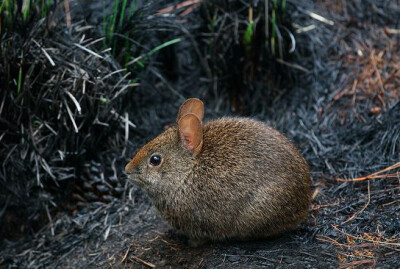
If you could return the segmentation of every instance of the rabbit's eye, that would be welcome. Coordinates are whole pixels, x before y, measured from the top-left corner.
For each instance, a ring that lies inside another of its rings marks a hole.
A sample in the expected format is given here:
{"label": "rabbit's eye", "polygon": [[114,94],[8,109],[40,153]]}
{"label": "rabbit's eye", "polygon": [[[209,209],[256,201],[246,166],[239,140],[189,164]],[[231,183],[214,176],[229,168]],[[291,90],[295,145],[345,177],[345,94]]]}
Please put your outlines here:
{"label": "rabbit's eye", "polygon": [[153,154],[150,158],[150,163],[152,166],[156,166],[160,165],[162,159],[160,155],[156,154],[154,156]]}

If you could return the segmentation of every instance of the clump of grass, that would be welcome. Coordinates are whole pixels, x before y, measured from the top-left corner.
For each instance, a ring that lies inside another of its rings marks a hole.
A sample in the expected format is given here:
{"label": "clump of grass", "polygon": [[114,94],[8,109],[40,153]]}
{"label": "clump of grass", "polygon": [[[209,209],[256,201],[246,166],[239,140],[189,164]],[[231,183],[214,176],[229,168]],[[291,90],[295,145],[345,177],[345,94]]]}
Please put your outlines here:
{"label": "clump of grass", "polygon": [[257,81],[265,90],[262,94],[272,101],[279,88],[284,88],[292,82],[296,75],[294,68],[288,69],[294,65],[297,54],[293,53],[295,49],[295,41],[292,29],[291,13],[297,9],[293,4],[284,0],[246,1],[220,0],[206,2],[201,11],[205,13],[207,24],[206,35],[210,35],[213,39],[205,41],[207,48],[207,55],[206,60],[212,77],[217,83],[216,88],[230,96],[232,109],[239,113],[246,114],[253,109],[244,107],[245,99],[250,99],[251,90]]}
{"label": "clump of grass", "polygon": [[[55,4],[55,0],[43,0],[39,1],[29,0],[18,1],[10,0],[4,0],[0,5],[0,33],[3,37],[12,35],[12,33],[19,33],[24,36],[29,33],[38,18],[46,18],[51,8]],[[27,68],[24,63],[26,60],[22,51],[19,57],[18,56],[17,66],[11,70],[9,70],[10,74],[2,74],[8,79],[10,79],[9,75],[13,72],[15,75],[16,89],[18,96],[23,89],[24,79]]]}
{"label": "clump of grass", "polygon": [[128,0],[115,0],[112,5],[112,12],[107,15],[107,8],[103,6],[104,14],[104,18],[102,26],[104,37],[104,47],[108,48],[112,48],[112,54],[128,72],[137,73],[143,70],[146,66],[146,62],[151,55],[169,46],[177,43],[182,40],[179,38],[174,38],[166,41],[152,48],[147,49],[147,51],[140,51],[144,48],[140,41],[144,37],[138,37],[134,30],[135,22],[142,20],[142,12],[134,1],[129,2]]}
{"label": "clump of grass", "polygon": [[16,15],[17,11],[16,7],[15,6],[14,1],[10,0],[5,0],[1,3],[0,8],[0,13],[1,17],[0,24],[1,29],[5,26],[10,25]]}
{"label": "clump of grass", "polygon": [[29,0],[18,1],[12,0],[3,0],[0,5],[0,31],[2,32],[6,29],[10,30],[14,30],[16,26],[29,26],[31,21],[34,16],[40,15],[41,18],[45,18],[50,10],[51,6],[55,4],[55,0],[43,0],[39,1]]}
{"label": "clump of grass", "polygon": [[[125,22],[129,22],[132,18],[136,10],[136,4],[133,0],[128,7],[128,0],[114,0],[112,7],[112,13],[108,15],[106,13],[106,7],[103,8],[104,11],[103,30],[105,36],[104,45],[112,48],[113,56],[115,56],[116,49],[117,45],[117,39],[115,34],[122,34],[123,27]],[[125,45],[128,46],[129,51],[129,42],[125,41]]]}
{"label": "clump of grass", "polygon": [[0,137],[0,157],[4,168],[0,172],[0,202],[1,206],[0,227],[0,238],[17,238],[38,231],[44,223],[52,222],[52,216],[72,199],[72,192],[81,178],[83,169],[95,159],[108,164],[112,152],[120,154],[125,143],[121,138],[121,116],[124,106],[122,97],[132,85],[119,71],[117,66],[103,59],[110,55],[93,46],[89,52],[72,45],[87,46],[83,37],[93,35],[90,29],[76,30],[86,25],[83,20],[66,32],[65,18],[54,18],[56,26],[48,28],[42,16],[48,16],[56,1],[11,1],[1,2],[1,18],[0,81],[1,96],[0,117],[2,131]]}
{"label": "clump of grass", "polygon": [[[270,28],[271,26],[272,31],[271,36],[270,38],[267,31],[266,38],[267,39],[266,44],[267,48],[269,43],[269,48],[272,54],[272,55],[276,55],[276,46],[279,46],[280,52],[279,57],[282,58],[282,53],[281,49],[282,47],[281,42],[281,38],[280,37],[277,43],[277,37],[278,39],[277,33],[279,30],[278,18],[276,17],[281,16],[282,18],[285,14],[286,2],[286,0],[281,0],[279,4],[278,5],[278,0],[273,0],[271,14],[272,14],[270,23],[268,20],[265,20],[266,25],[266,29]],[[268,9],[268,1],[266,1],[265,9]]]}
{"label": "clump of grass", "polygon": [[[30,32],[31,29],[39,17],[43,18],[47,16],[50,10],[51,6],[55,4],[55,0],[43,0],[39,1],[27,0],[20,1],[8,0],[3,0],[0,5],[0,33],[3,37],[8,36],[15,32],[19,33],[23,36]],[[16,90],[19,95],[23,89],[24,77],[27,70],[24,65],[25,57],[22,51],[18,58],[17,65],[14,71],[15,73]],[[13,70],[8,70],[12,73],[13,73]],[[8,74],[3,74],[3,76]]]}
{"label": "clump of grass", "polygon": [[[246,54],[250,53],[252,48],[259,45],[254,43],[261,40],[255,36],[261,32],[256,29],[264,29],[263,36],[265,47],[273,58],[283,59],[285,53],[284,49],[286,41],[283,34],[287,34],[291,37],[289,38],[292,42],[294,38],[289,29],[290,19],[290,15],[287,10],[287,5],[286,0],[266,0],[263,2],[259,2],[256,4],[252,3],[248,4],[247,22],[245,28],[241,31],[243,31],[242,43],[244,46]],[[215,29],[216,16],[214,15],[210,20],[210,29],[213,34]],[[228,8],[238,8],[241,4],[228,3]],[[216,2],[216,6],[221,5],[227,2],[222,1]],[[239,16],[243,16],[242,10]]]}
{"label": "clump of grass", "polygon": [[123,40],[121,45],[118,36],[120,35],[124,35],[124,26],[128,25],[129,26],[134,14],[140,14],[136,13],[137,7],[135,1],[131,1],[130,5],[127,0],[114,0],[112,6],[112,10],[111,14],[107,14],[107,10],[106,7],[103,7],[104,18],[103,22],[104,44],[105,47],[112,47],[112,55],[115,57],[119,56],[117,52],[117,46],[120,51],[124,51],[124,65],[129,61],[131,48],[132,44],[128,39]]}
{"label": "clump of grass", "polygon": [[[279,29],[281,25],[280,24],[285,20],[286,0],[274,0],[270,1],[266,0],[264,2],[265,40],[265,44],[267,49],[271,52],[272,56],[276,56],[277,49],[279,49],[279,53],[278,57],[282,59],[283,58],[282,45],[282,37]],[[254,33],[257,23],[261,21],[260,14],[256,20],[253,19],[253,6],[249,6],[248,24],[244,36],[243,41],[247,51],[252,42]],[[258,25],[258,27],[262,27],[262,25]]]}

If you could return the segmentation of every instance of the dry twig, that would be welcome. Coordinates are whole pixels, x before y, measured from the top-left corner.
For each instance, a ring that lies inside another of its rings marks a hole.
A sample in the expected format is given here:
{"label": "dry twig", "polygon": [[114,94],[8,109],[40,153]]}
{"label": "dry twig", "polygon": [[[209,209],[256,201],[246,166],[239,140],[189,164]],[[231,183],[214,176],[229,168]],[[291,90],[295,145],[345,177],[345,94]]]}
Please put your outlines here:
{"label": "dry twig", "polygon": [[155,268],[155,264],[148,262],[143,260],[138,257],[134,256],[132,256],[132,259],[146,266],[151,268]]}
{"label": "dry twig", "polygon": [[400,167],[400,162],[397,163],[384,169],[364,177],[362,177],[351,179],[345,179],[337,178],[334,180],[341,182],[350,182],[361,181],[369,179],[375,179],[394,178],[399,178],[400,176],[400,171],[396,171],[395,173],[387,174],[381,174],[388,171],[393,170]]}

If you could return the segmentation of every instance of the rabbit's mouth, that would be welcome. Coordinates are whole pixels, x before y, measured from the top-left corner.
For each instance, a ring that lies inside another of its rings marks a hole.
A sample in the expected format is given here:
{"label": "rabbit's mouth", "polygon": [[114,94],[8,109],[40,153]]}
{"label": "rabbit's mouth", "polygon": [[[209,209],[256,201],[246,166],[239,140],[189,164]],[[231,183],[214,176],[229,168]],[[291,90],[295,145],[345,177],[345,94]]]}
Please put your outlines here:
{"label": "rabbit's mouth", "polygon": [[141,186],[142,186],[146,185],[144,180],[142,178],[140,174],[141,173],[129,173],[128,176],[131,181]]}
{"label": "rabbit's mouth", "polygon": [[128,175],[131,181],[132,182],[142,188],[148,190],[146,189],[152,188],[153,185],[158,185],[156,184],[160,181],[158,180],[152,176],[146,173],[142,173],[137,171],[138,172],[132,172],[129,174]]}

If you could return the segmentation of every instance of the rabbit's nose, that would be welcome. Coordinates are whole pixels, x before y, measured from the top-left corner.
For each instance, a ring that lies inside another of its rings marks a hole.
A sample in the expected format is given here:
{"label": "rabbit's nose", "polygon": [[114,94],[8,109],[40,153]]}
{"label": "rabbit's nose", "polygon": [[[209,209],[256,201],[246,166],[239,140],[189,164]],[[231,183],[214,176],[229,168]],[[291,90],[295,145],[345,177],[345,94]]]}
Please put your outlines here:
{"label": "rabbit's nose", "polygon": [[125,173],[129,175],[132,174],[134,170],[134,165],[133,167],[132,162],[129,162],[125,167]]}

